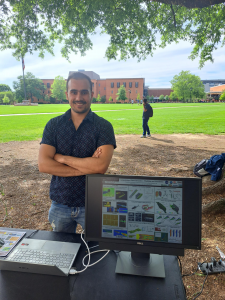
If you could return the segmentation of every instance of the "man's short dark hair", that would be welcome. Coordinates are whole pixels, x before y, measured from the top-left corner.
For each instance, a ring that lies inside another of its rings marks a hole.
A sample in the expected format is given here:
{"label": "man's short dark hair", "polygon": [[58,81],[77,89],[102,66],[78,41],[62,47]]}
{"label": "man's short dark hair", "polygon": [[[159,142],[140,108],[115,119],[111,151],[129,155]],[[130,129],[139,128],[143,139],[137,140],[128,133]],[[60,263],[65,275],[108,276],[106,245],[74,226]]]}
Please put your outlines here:
{"label": "man's short dark hair", "polygon": [[92,83],[90,78],[86,75],[80,72],[74,72],[70,74],[67,80],[66,87],[67,92],[68,90],[68,83],[70,79],[80,80],[81,79],[85,79],[89,82],[90,86],[91,93],[92,91]]}
{"label": "man's short dark hair", "polygon": [[147,103],[147,98],[144,98],[143,101],[145,103]]}

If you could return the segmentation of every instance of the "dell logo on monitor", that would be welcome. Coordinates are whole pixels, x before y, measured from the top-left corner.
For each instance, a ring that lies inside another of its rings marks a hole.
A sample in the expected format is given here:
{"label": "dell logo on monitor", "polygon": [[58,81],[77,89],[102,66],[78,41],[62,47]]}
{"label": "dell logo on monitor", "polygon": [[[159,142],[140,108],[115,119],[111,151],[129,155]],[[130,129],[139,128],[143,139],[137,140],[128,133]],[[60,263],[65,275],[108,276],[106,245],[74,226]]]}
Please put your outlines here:
{"label": "dell logo on monitor", "polygon": [[141,242],[137,242],[137,244],[142,245],[144,244]]}

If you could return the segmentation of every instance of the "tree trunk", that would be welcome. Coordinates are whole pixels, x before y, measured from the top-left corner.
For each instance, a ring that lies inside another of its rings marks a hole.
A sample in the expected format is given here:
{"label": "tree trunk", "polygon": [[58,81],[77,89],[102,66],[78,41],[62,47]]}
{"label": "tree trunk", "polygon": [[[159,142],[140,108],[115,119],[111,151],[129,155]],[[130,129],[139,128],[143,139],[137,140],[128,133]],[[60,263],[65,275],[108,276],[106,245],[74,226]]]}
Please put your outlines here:
{"label": "tree trunk", "polygon": [[221,213],[225,212],[225,200],[224,198],[220,198],[222,199],[217,200],[202,206],[202,211],[203,215],[205,213]]}
{"label": "tree trunk", "polygon": [[[219,200],[214,201],[202,206],[202,213],[215,213],[213,214],[220,213],[224,213],[225,211],[225,200],[224,198],[220,198]],[[224,192],[225,190],[225,173],[223,168],[223,173],[222,177],[219,181],[212,185],[202,189],[202,194],[203,196],[211,194],[219,194]]]}
{"label": "tree trunk", "polygon": [[212,193],[217,194],[221,193],[225,191],[225,178],[223,174],[223,178],[220,181],[215,183],[214,185],[210,186],[207,187],[202,189],[202,196],[207,195]]}

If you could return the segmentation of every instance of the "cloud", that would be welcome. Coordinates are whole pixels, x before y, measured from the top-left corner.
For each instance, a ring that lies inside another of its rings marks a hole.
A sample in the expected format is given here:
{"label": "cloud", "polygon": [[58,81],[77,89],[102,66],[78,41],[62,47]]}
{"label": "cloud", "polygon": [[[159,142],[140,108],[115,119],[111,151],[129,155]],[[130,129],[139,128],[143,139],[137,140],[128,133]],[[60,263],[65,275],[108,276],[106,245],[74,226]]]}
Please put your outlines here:
{"label": "cloud", "polygon": [[[191,44],[187,42],[173,43],[164,48],[158,48],[154,53],[153,57],[149,56],[146,60],[139,62],[133,58],[126,61],[108,61],[105,57],[105,52],[109,42],[109,35],[96,33],[98,34],[91,36],[93,44],[92,50],[87,51],[86,56],[71,54],[70,59],[71,63],[61,56],[60,50],[62,45],[57,44],[54,49],[55,57],[47,52],[44,59],[39,58],[37,52],[32,55],[27,54],[25,57],[25,71],[33,73],[36,77],[44,79],[51,79],[59,75],[67,78],[69,71],[75,71],[79,69],[84,69],[88,71],[93,71],[100,75],[101,79],[108,78],[145,78],[145,84],[152,88],[161,88],[171,87],[170,82],[175,74],[179,74],[182,70],[189,71],[193,74],[200,76],[201,79],[225,79],[225,75],[224,48],[219,48],[213,53],[214,63],[206,62],[205,66],[200,70],[198,66],[199,62],[198,59],[192,61],[188,58],[193,48]],[[17,76],[22,75],[22,70],[21,61],[17,61],[12,55],[12,51],[7,50],[0,52],[0,83],[5,83],[12,87],[12,82],[17,79]]]}

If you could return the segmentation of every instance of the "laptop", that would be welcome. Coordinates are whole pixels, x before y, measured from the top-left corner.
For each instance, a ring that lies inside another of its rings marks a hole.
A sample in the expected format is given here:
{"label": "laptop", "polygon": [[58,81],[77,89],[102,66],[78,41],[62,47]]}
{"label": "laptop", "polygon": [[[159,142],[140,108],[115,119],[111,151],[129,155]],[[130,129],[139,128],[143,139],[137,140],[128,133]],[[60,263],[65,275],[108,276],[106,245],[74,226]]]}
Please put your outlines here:
{"label": "laptop", "polygon": [[28,239],[24,238],[15,248],[4,260],[0,260],[0,270],[16,271],[20,272],[35,273],[51,275],[64,276],[68,276],[71,268],[76,257],[81,244],[79,243],[75,243],[52,241],[41,240],[33,239]]}

